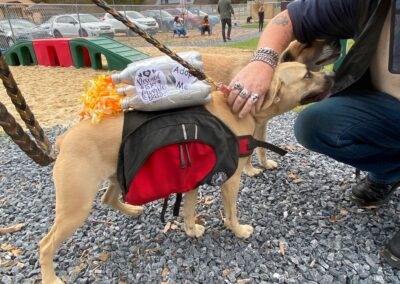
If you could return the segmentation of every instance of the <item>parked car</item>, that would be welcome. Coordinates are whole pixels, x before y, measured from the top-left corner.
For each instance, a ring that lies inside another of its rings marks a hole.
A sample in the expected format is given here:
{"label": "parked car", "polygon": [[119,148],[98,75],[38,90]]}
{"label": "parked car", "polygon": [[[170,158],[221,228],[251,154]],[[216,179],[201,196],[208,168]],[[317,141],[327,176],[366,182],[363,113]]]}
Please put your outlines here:
{"label": "parked car", "polygon": [[183,19],[185,27],[188,29],[198,28],[201,24],[201,18],[198,16],[192,13],[186,9],[178,8],[169,8],[163,10],[169,13],[173,16],[177,16]]}
{"label": "parked car", "polygon": [[94,16],[89,14],[64,14],[62,15],[54,16],[40,26],[42,29],[47,31],[55,37],[57,38],[64,37],[75,37],[82,36],[80,37],[97,36],[108,36],[112,38],[114,35],[114,29],[110,24],[104,23]]}
{"label": "parked car", "polygon": [[163,10],[146,10],[140,12],[145,16],[150,17],[156,20],[160,28],[164,31],[171,31],[173,28],[173,24],[174,16]]}
{"label": "parked car", "polygon": [[0,20],[0,47],[5,49],[13,45],[15,41],[22,40],[28,40],[46,38],[52,37],[51,35],[41,29],[36,25],[28,20],[22,19],[11,19],[9,20]]}
{"label": "parked car", "polygon": [[200,17],[201,20],[204,16],[208,15],[208,18],[212,26],[214,26],[219,23],[220,23],[220,17],[217,15],[210,15],[207,13],[197,8],[193,7],[189,8],[188,9],[191,13],[196,15]]}
{"label": "parked car", "polygon": [[[122,14],[126,16],[126,17],[140,28],[150,34],[155,34],[158,32],[159,26],[156,20],[150,17],[146,17],[140,13],[136,11],[118,11]],[[124,24],[117,20],[110,14],[106,13],[103,18],[103,22],[107,23],[113,26],[116,33],[122,32],[128,34],[133,34]]]}

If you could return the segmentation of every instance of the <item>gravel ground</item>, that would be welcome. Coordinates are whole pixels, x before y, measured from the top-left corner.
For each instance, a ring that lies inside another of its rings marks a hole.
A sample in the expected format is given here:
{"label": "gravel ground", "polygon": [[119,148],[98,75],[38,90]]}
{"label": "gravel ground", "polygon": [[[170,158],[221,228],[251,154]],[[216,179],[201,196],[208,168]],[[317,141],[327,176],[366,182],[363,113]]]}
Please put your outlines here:
{"label": "gravel ground", "polygon": [[[273,120],[269,127],[270,141],[282,146],[287,145],[294,150],[283,158],[270,154],[279,164],[278,170],[268,171],[256,178],[243,177],[238,207],[241,222],[254,225],[254,234],[246,241],[237,239],[232,233],[224,228],[221,218],[221,199],[218,189],[204,186],[198,209],[206,226],[206,232],[201,239],[192,239],[186,236],[182,230],[173,226],[164,234],[164,225],[159,221],[160,202],[146,206],[145,213],[137,219],[128,218],[99,203],[100,193],[87,223],[76,232],[62,247],[56,257],[57,273],[69,283],[274,283],[400,283],[400,271],[391,268],[380,259],[378,250],[400,225],[400,197],[398,192],[387,207],[372,211],[359,209],[351,203],[348,196],[350,186],[355,182],[353,169],[321,155],[309,152],[297,144],[291,132],[296,113],[288,113]],[[0,135],[0,227],[21,223],[27,224],[21,231],[0,237],[0,283],[40,283],[40,273],[38,259],[38,242],[49,229],[54,217],[54,190],[51,178],[51,167],[39,167],[32,162],[6,137]],[[48,131],[52,141],[64,129],[56,127]],[[175,224],[183,222],[181,218],[173,219],[168,209],[167,218]]]}

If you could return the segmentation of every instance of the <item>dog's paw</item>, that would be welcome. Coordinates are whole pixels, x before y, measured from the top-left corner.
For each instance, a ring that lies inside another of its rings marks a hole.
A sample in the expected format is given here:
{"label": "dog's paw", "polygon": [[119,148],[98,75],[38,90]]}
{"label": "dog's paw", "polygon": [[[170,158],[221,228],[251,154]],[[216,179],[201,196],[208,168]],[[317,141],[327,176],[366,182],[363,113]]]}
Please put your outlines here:
{"label": "dog's paw", "polygon": [[245,167],[244,167],[243,171],[244,175],[245,173],[246,175],[251,177],[256,176],[262,173],[263,171],[263,169],[252,167],[254,166],[247,166]]}
{"label": "dog's paw", "polygon": [[252,234],[254,230],[254,228],[250,225],[238,225],[233,228],[232,229],[232,230],[237,237],[240,238],[245,239],[249,238]]}
{"label": "dog's paw", "polygon": [[184,229],[187,235],[191,237],[197,237],[197,238],[202,236],[203,235],[205,231],[205,227],[201,225],[197,224],[194,224],[194,226],[188,226],[184,225]]}
{"label": "dog's paw", "polygon": [[42,281],[43,284],[64,284],[64,283],[60,278],[56,277],[55,277],[51,279],[47,279],[43,278]]}
{"label": "dog's paw", "polygon": [[276,162],[273,160],[268,159],[262,163],[262,166],[266,169],[270,170],[272,169],[276,169],[278,166],[277,162]]}
{"label": "dog's paw", "polygon": [[121,210],[123,213],[129,216],[133,217],[137,217],[143,213],[144,209],[142,206],[136,206],[124,204],[124,209]]}
{"label": "dog's paw", "polygon": [[225,218],[224,221],[225,226],[229,229],[239,238],[245,239],[251,236],[254,230],[254,228],[250,225],[243,225],[239,224],[233,225],[230,221]]}

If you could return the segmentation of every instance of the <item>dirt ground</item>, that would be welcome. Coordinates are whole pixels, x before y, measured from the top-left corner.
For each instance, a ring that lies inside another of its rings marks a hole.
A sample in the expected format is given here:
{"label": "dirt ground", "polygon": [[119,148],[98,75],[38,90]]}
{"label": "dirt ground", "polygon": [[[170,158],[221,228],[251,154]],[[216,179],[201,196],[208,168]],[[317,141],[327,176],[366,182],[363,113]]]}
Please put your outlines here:
{"label": "dirt ground", "polygon": [[[60,67],[28,66],[10,67],[18,86],[39,123],[43,127],[50,127],[54,125],[70,125],[79,121],[79,113],[81,109],[81,96],[84,92],[84,83],[102,74],[110,74],[118,72],[114,71],[101,70],[97,71],[90,68],[77,69],[73,67],[66,68]],[[196,47],[179,47],[171,49],[177,52],[184,51],[196,50],[204,54],[231,54],[242,57],[249,57],[252,52],[249,51],[230,48],[210,47],[204,48]],[[6,93],[4,88],[0,87],[0,100],[21,124],[19,116]],[[137,48],[140,50],[152,56],[158,56],[162,54],[152,46],[147,48]]]}
{"label": "dirt ground", "polygon": [[[214,42],[222,39],[221,29],[220,25],[215,27],[214,27],[211,35],[205,34],[207,35],[202,36],[199,30],[195,29],[188,31],[187,38],[173,36],[172,32],[168,32],[158,33],[155,36],[156,39],[165,44],[183,44],[190,43],[190,45],[197,45],[195,44],[207,45],[207,42]],[[128,37],[124,36],[117,36],[116,39],[121,42],[130,45],[134,46],[138,46],[146,44],[146,41],[140,37],[136,36],[132,36]],[[234,39],[237,37],[241,36],[255,33],[258,29],[243,29],[232,27],[231,38]],[[221,40],[221,45],[225,44]]]}

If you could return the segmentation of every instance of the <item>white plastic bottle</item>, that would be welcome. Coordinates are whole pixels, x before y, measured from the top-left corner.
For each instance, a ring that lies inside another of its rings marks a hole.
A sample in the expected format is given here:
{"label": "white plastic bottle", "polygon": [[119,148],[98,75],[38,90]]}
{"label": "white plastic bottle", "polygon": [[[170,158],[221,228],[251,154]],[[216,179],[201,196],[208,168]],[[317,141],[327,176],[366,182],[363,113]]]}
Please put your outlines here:
{"label": "white plastic bottle", "polygon": [[193,83],[188,90],[180,90],[171,85],[168,89],[168,96],[156,101],[149,103],[144,103],[140,97],[140,96],[136,94],[136,88],[133,86],[128,86],[121,89],[118,91],[130,96],[121,101],[121,106],[123,110],[130,110],[132,109],[144,111],[155,111],[178,108],[200,105],[203,105],[207,103],[211,100],[211,87],[208,85],[200,81],[196,81],[198,82]]}
{"label": "white plastic bottle", "polygon": [[[136,73],[140,68],[145,67],[154,67],[161,70],[167,78],[168,83],[173,83],[174,79],[171,73],[171,69],[178,63],[167,56],[163,56],[159,57],[151,58],[130,64],[121,72],[110,76],[114,84],[123,83],[131,85],[134,85],[134,80]],[[196,52],[183,52],[177,54],[187,61],[196,68],[202,70],[203,68],[203,64],[201,61],[201,57],[200,53]]]}

